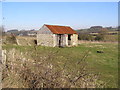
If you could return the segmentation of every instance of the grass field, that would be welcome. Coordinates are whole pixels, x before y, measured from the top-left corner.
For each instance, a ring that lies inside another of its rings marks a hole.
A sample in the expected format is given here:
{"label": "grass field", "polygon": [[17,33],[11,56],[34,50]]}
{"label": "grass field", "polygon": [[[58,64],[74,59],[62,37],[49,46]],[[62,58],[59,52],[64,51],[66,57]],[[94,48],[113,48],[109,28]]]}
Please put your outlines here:
{"label": "grass field", "polygon": [[[109,88],[113,88],[117,87],[118,83],[117,84],[118,76],[118,44],[116,43],[83,43],[76,47],[56,48],[58,47],[52,48],[52,47],[32,46],[25,46],[9,45],[5,45],[4,44],[3,49],[9,50],[8,51],[12,48],[14,48],[20,51],[21,52],[27,53],[26,58],[31,58],[39,61],[40,57],[44,58],[48,58],[45,60],[48,60],[54,64],[60,66],[58,67],[63,67],[64,63],[68,63],[66,64],[70,67],[69,68],[68,72],[71,69],[75,70],[78,67],[75,67],[75,63],[80,61],[84,56],[85,54],[89,54],[88,55],[85,59],[87,63],[87,67],[88,71],[95,74],[99,74],[100,78],[100,81],[102,81],[106,83],[105,87]],[[97,53],[98,50],[103,51],[103,53]]]}

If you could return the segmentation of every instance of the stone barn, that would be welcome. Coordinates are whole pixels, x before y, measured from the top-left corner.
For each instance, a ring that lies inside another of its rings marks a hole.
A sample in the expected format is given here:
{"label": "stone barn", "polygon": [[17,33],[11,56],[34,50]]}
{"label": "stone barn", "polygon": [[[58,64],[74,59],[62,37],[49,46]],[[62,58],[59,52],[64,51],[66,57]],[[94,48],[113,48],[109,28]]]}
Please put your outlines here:
{"label": "stone barn", "polygon": [[67,26],[50,25],[48,25],[44,24],[40,30],[38,31],[37,36],[37,45],[46,46],[54,47],[58,47],[73,46],[77,46],[78,42],[78,36],[77,32],[72,29],[71,27]]}

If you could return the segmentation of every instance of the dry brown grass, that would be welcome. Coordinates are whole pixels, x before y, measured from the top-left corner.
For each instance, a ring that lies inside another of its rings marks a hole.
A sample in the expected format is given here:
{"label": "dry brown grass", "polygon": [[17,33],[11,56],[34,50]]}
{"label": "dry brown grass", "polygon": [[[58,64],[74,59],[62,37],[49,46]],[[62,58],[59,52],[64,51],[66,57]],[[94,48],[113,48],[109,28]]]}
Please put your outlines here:
{"label": "dry brown grass", "polygon": [[85,54],[79,62],[76,62],[75,66],[73,67],[80,67],[75,69],[77,70],[72,70],[68,71],[69,67],[69,64],[66,62],[62,68],[57,65],[54,64],[47,59],[53,59],[53,53],[50,54],[48,58],[38,58],[34,59],[26,58],[25,55],[29,55],[26,53],[26,54],[18,51],[14,49],[13,49],[7,52],[7,61],[5,67],[5,68],[3,71],[3,88],[42,88],[79,88],[77,87],[84,88],[94,88],[102,86],[97,82],[99,76],[94,74],[87,72],[86,66],[87,66],[86,60],[85,62],[87,56],[89,52],[86,52]]}

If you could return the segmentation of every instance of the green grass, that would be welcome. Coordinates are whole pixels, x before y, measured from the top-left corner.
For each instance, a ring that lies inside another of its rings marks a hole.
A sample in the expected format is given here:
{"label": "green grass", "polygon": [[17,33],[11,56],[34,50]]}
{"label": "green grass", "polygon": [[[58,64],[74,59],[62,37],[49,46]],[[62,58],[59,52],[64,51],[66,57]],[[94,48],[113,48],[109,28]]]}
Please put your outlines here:
{"label": "green grass", "polygon": [[[51,47],[47,47],[37,46],[35,51],[35,47],[33,46],[25,46],[9,45],[5,45],[4,44],[3,49],[11,50],[9,49],[14,48],[21,51],[22,52],[28,52],[27,58],[31,58],[39,61],[40,59],[40,57],[46,57],[45,61],[46,60],[48,60],[48,61],[53,63],[53,64],[62,68],[66,62],[67,64],[70,70],[75,70],[78,68],[75,65],[75,63],[80,61],[83,57],[86,52],[89,51],[88,57],[86,59],[88,65],[87,66],[88,71],[93,73],[101,75],[100,76],[100,80],[106,82],[106,87],[114,88],[117,87],[118,73],[118,45],[115,43],[91,43],[87,44],[83,43],[85,44],[80,44],[79,46],[75,47],[57,48],[58,47],[53,48]],[[97,53],[97,50],[101,50],[105,52],[103,53]]]}

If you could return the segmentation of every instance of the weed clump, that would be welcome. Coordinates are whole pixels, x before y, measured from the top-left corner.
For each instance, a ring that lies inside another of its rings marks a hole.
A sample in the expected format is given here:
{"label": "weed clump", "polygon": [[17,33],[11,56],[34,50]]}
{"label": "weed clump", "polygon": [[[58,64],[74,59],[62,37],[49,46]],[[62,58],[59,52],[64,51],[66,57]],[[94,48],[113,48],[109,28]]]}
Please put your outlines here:
{"label": "weed clump", "polygon": [[10,36],[6,36],[5,42],[2,43],[6,44],[17,44],[17,40],[15,35],[8,35]]}

